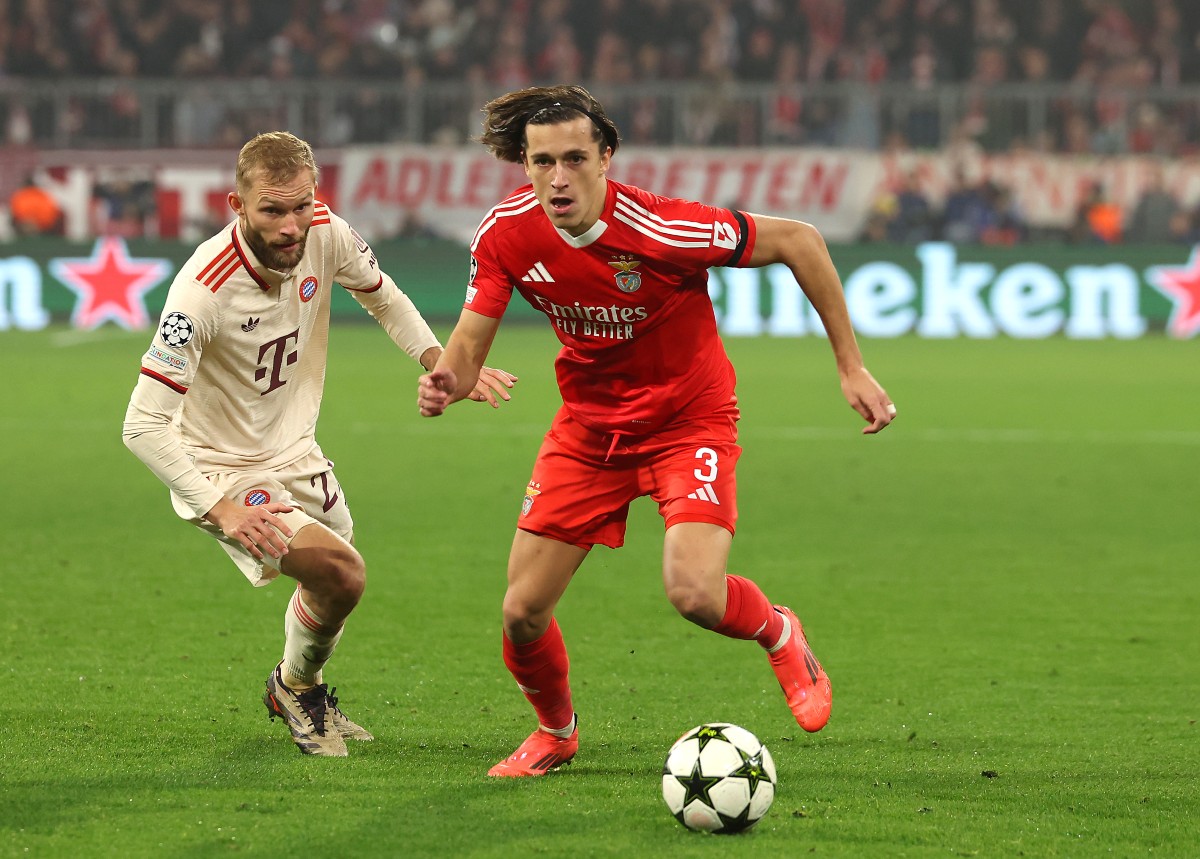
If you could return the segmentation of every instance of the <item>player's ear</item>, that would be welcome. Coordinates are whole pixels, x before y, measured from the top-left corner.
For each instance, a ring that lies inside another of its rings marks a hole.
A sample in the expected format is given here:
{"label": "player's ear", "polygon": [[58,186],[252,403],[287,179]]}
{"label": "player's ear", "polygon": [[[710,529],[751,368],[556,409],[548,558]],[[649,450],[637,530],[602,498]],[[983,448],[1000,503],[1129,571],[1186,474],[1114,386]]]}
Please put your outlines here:
{"label": "player's ear", "polygon": [[235,191],[228,193],[227,202],[232,211],[236,214],[241,215],[243,212],[243,202],[239,194]]}

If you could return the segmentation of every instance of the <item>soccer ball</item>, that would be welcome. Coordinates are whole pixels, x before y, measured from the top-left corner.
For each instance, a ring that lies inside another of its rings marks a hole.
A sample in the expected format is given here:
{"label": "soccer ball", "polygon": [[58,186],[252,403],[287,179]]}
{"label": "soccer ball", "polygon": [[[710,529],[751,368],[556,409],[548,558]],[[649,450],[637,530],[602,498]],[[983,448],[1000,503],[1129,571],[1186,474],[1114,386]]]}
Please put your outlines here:
{"label": "soccer ball", "polygon": [[776,780],[776,769],[770,752],[750,731],[729,723],[708,723],[693,728],[678,739],[670,749],[663,768],[663,797],[671,813],[688,829],[723,834],[740,832],[750,828],[766,814],[774,799]]}

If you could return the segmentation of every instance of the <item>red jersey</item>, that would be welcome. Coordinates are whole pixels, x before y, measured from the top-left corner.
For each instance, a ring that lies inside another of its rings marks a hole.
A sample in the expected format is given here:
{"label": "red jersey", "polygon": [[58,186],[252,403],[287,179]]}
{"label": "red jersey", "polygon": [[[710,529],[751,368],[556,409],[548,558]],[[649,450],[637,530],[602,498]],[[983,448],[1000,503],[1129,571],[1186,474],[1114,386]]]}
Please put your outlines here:
{"label": "red jersey", "polygon": [[551,225],[529,184],[487,213],[472,242],[471,278],[464,307],[485,316],[501,318],[515,288],[551,321],[562,347],[554,365],[565,406],[578,421],[599,431],[643,434],[688,417],[708,414],[734,404],[735,373],[720,339],[708,290],[709,266],[746,266],[754,250],[754,221],[741,212],[655,195],[608,179],[606,200],[598,222],[583,235],[575,238]]}

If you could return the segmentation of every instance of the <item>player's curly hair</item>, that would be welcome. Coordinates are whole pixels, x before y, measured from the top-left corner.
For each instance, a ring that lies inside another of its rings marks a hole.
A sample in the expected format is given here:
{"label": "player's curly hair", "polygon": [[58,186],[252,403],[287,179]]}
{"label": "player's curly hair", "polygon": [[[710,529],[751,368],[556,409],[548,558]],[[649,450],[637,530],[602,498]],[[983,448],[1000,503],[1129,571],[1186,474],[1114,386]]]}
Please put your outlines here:
{"label": "player's curly hair", "polygon": [[607,146],[615,153],[621,141],[616,124],[606,115],[602,105],[583,87],[574,84],[542,87],[530,87],[508,93],[489,102],[484,107],[484,133],[477,139],[499,159],[521,164],[526,144],[526,126],[555,124],[572,120],[580,116],[587,116],[593,123],[593,140]]}
{"label": "player's curly hair", "polygon": [[311,171],[314,184],[319,180],[319,171],[313,151],[307,142],[286,131],[273,131],[257,135],[242,147],[237,160],[235,179],[238,193],[246,193],[260,174],[270,182],[279,182],[290,180],[306,169]]}

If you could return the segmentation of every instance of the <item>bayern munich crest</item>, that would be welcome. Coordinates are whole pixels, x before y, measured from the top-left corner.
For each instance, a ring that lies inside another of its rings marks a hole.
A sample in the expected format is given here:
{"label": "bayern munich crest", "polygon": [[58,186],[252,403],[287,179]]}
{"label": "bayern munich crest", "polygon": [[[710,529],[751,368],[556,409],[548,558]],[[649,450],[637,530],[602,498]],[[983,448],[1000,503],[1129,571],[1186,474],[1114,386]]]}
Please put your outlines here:
{"label": "bayern munich crest", "polygon": [[302,302],[308,302],[315,296],[318,290],[318,282],[315,277],[309,276],[302,281],[299,287],[299,296]]}
{"label": "bayern munich crest", "polygon": [[640,273],[633,270],[640,265],[640,261],[627,256],[623,255],[617,259],[609,262],[609,265],[616,269],[615,279],[617,287],[624,293],[631,293],[637,291],[642,284],[642,278]]}
{"label": "bayern munich crest", "polygon": [[270,493],[263,489],[253,489],[246,494],[244,502],[245,506],[258,506],[269,503],[271,499]]}

